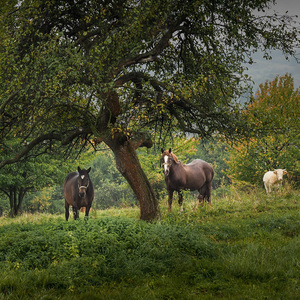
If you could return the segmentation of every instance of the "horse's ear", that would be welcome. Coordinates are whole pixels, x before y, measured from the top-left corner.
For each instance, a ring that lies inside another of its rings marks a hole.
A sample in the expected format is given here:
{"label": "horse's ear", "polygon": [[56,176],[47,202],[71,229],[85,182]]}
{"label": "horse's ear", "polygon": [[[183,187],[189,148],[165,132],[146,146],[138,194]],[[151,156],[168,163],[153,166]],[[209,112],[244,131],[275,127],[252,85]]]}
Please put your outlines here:
{"label": "horse's ear", "polygon": [[90,166],[87,170],[87,174],[88,173],[91,171],[91,167]]}
{"label": "horse's ear", "polygon": [[161,147],[161,152],[164,153],[164,149],[162,148]]}
{"label": "horse's ear", "polygon": [[81,167],[80,169],[79,165],[77,169],[80,174],[81,171]]}
{"label": "horse's ear", "polygon": [[171,148],[169,148],[169,153],[171,153]]}

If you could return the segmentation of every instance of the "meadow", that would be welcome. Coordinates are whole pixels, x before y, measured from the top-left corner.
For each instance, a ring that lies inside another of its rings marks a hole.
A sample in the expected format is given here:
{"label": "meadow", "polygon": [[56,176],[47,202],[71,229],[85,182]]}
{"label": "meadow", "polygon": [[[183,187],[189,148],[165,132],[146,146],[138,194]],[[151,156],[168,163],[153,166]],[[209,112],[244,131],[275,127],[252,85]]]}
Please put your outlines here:
{"label": "meadow", "polygon": [[165,199],[161,204],[161,219],[151,224],[139,220],[139,208],[112,209],[92,211],[89,219],[85,220],[81,212],[79,220],[66,222],[63,215],[35,214],[25,214],[13,219],[5,217],[0,218],[0,299],[172,299],[300,299],[300,212],[299,208],[300,192],[291,190],[274,195],[268,196],[261,190],[243,192],[235,190],[229,190],[213,197],[213,207],[205,206],[193,211],[194,202],[191,198],[184,202],[184,212],[179,213],[177,203],[173,203],[173,213],[168,213]]}

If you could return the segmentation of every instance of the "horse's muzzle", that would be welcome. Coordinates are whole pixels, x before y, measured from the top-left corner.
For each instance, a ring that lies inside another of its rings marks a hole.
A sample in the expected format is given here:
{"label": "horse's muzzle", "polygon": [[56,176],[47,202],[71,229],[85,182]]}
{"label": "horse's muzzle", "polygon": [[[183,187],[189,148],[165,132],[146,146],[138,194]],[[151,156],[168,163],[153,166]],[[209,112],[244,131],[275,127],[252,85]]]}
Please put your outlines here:
{"label": "horse's muzzle", "polygon": [[79,196],[82,198],[84,198],[86,196],[86,192],[79,192]]}
{"label": "horse's muzzle", "polygon": [[84,198],[86,195],[87,186],[79,186],[79,196],[82,198]]}

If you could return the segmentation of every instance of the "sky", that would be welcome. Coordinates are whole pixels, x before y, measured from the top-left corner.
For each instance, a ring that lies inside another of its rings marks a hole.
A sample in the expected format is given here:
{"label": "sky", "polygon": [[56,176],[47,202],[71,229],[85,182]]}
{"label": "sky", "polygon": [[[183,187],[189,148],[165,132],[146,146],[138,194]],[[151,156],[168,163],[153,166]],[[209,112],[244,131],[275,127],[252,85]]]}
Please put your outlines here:
{"label": "sky", "polygon": [[[255,83],[253,89],[253,94],[259,89],[259,84],[263,83],[267,80],[272,81],[277,75],[282,76],[286,74],[286,73],[290,73],[294,79],[295,88],[300,87],[300,49],[296,50],[299,59],[299,63],[297,63],[296,58],[291,57],[287,61],[281,51],[273,51],[271,55],[273,59],[271,60],[266,60],[261,56],[263,55],[258,53],[253,56],[255,63],[252,65],[247,65],[248,69],[249,69],[246,73],[251,76]],[[287,10],[289,15],[298,15],[297,22],[300,22],[300,0],[277,0],[277,4],[270,9],[271,12],[276,11],[279,13],[284,14]]]}

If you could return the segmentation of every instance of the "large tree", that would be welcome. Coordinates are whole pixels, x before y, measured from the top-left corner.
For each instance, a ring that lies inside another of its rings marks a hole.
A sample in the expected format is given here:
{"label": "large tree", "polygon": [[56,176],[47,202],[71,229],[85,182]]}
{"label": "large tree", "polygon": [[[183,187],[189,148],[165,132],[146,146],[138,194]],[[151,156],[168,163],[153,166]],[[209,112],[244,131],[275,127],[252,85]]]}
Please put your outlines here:
{"label": "large tree", "polygon": [[275,1],[263,0],[196,0],[192,1],[172,0],[83,0],[79,1],[41,0],[6,1],[1,8],[0,53],[0,138],[4,143],[6,135],[12,132],[28,142],[18,154],[9,156],[0,163],[0,168],[15,162],[30,151],[44,151],[55,140],[61,141],[62,145],[73,146],[79,143],[106,143],[115,154],[117,168],[130,184],[140,203],[141,219],[152,220],[159,215],[158,203],[152,188],[140,165],[136,152],[138,146],[152,147],[151,133],[164,131],[170,133],[175,128],[201,136],[206,136],[216,132],[234,134],[239,127],[239,109],[234,100],[244,92],[243,64],[251,61],[251,54],[259,48],[267,57],[269,49],[280,49],[287,55],[292,55],[297,37],[297,30],[290,17],[277,15],[266,16],[261,13]]}

